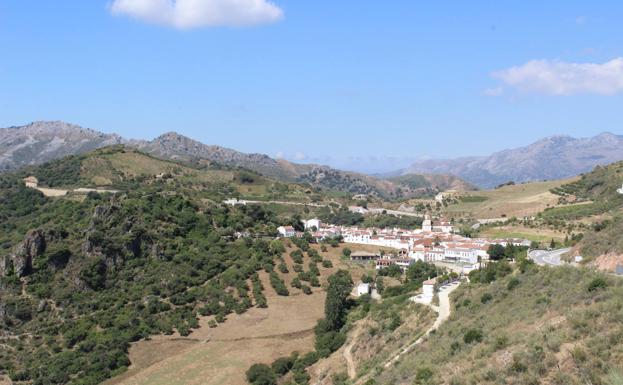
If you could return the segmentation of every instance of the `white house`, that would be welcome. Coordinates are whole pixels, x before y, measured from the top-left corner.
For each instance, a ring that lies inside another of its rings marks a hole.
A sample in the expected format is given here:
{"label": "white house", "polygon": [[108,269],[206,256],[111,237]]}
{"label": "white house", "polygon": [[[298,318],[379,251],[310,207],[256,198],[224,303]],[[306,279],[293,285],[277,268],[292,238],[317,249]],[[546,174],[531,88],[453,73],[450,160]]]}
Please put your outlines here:
{"label": "white house", "polygon": [[294,228],[291,226],[281,226],[277,229],[281,237],[291,237],[295,236],[296,233]]}
{"label": "white house", "polygon": [[469,248],[465,247],[448,247],[443,250],[444,252],[444,260],[449,261],[460,263],[466,263],[473,264],[478,261],[478,253],[476,249]]}
{"label": "white house", "polygon": [[229,198],[231,199],[224,200],[223,203],[227,205],[233,206],[240,205],[246,205],[246,201],[242,200],[239,200],[235,198]]}
{"label": "white house", "polygon": [[617,190],[617,191],[619,194],[623,194],[623,184],[622,187],[618,189]]}
{"label": "white house", "polygon": [[415,302],[425,304],[430,304],[434,298],[435,290],[436,278],[432,278],[423,282],[422,287],[422,293],[410,299]]}
{"label": "white house", "polygon": [[371,293],[371,287],[369,283],[360,283],[357,287],[356,292],[356,296],[358,297],[362,295],[369,294]]}
{"label": "white house", "polygon": [[368,213],[368,209],[365,208],[360,206],[349,206],[348,208],[350,212],[362,214],[364,214]]}
{"label": "white house", "polygon": [[315,218],[313,219],[311,219],[304,221],[303,222],[305,230],[310,230],[314,228],[318,231],[321,227],[322,223],[319,219]]}
{"label": "white house", "polygon": [[23,180],[26,187],[33,188],[37,188],[38,186],[38,180],[36,177],[32,176],[29,176],[23,179]]}

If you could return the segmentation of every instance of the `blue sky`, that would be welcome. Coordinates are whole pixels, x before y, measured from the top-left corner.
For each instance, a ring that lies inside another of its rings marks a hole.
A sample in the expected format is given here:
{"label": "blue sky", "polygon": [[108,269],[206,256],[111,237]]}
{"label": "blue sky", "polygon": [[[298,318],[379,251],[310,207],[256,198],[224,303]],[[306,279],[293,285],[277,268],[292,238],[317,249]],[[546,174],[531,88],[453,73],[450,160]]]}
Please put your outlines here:
{"label": "blue sky", "polygon": [[[165,0],[2,0],[0,4],[0,126],[20,125],[35,120],[62,120],[133,138],[152,138],[166,131],[176,131],[207,143],[306,162],[314,161],[371,172],[403,167],[413,159],[477,155],[526,144],[548,135],[591,136],[606,130],[623,135],[623,3],[617,1],[550,1],[546,2],[496,1],[337,1],[245,0],[249,9],[234,9],[228,0],[181,0],[202,9],[177,9]],[[157,2],[162,8],[146,9]]]}

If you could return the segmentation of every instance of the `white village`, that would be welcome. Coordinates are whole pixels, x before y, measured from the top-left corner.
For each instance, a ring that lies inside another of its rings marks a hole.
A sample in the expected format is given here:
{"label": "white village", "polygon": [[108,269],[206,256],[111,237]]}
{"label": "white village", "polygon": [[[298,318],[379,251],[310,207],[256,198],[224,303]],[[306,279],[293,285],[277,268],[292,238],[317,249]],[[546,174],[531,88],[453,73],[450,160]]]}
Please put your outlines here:
{"label": "white village", "polygon": [[[455,233],[453,225],[444,219],[434,220],[427,214],[422,223],[422,228],[413,230],[398,228],[364,228],[326,224],[316,218],[303,221],[304,229],[318,242],[329,239],[341,237],[345,243],[377,246],[394,249],[391,253],[374,253],[362,251],[353,251],[350,257],[352,261],[364,262],[375,261],[377,269],[397,265],[404,269],[419,260],[424,262],[439,263],[458,273],[467,274],[489,260],[488,250],[490,245],[497,244],[505,247],[510,244],[520,247],[530,247],[531,241],[524,239],[503,239],[469,238]],[[303,232],[298,232],[291,226],[279,226],[278,231],[281,237],[303,236]]]}

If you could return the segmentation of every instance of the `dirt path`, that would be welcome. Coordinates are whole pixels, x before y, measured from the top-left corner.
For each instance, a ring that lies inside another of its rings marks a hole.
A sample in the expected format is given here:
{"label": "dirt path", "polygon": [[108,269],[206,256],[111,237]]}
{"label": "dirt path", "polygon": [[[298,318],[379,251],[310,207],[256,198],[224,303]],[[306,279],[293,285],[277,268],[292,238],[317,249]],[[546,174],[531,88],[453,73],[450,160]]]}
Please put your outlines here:
{"label": "dirt path", "polygon": [[[421,336],[414,342],[401,349],[401,350],[384,363],[384,368],[388,368],[399,360],[404,355],[411,351],[418,345],[422,343],[428,336],[448,319],[451,313],[451,309],[449,296],[451,292],[458,288],[460,284],[456,283],[442,288],[438,294],[439,298],[439,306],[427,305],[439,314],[432,326]],[[359,385],[364,383],[370,378],[370,374],[366,374],[353,383]],[[349,364],[349,376],[352,378]],[[344,353],[344,357],[346,358],[346,352],[347,348]]]}
{"label": "dirt path", "polygon": [[428,336],[448,319],[451,313],[451,309],[449,295],[454,290],[459,287],[460,283],[452,284],[451,285],[442,287],[442,288],[438,294],[439,300],[439,306],[429,305],[432,309],[438,313],[438,316],[432,326],[419,338],[416,341],[404,348],[392,358],[385,363],[384,367],[388,368],[397,361],[405,354],[411,351],[416,346],[422,343],[425,339]]}
{"label": "dirt path", "polygon": [[361,327],[356,327],[355,332],[350,342],[348,343],[343,352],[343,356],[346,361],[347,365],[347,371],[349,378],[354,379],[356,376],[356,367],[354,363],[352,354],[352,350],[361,333],[362,329]]}

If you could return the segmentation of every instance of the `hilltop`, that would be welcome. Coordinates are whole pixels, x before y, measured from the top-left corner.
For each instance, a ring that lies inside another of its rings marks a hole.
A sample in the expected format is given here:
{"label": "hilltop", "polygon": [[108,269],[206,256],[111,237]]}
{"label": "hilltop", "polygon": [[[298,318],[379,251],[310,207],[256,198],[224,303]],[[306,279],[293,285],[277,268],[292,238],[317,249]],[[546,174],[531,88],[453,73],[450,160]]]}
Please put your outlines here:
{"label": "hilltop", "polygon": [[497,185],[511,181],[518,183],[523,182],[562,179],[588,172],[598,165],[605,165],[623,159],[623,136],[605,133],[589,138],[575,138],[568,136],[554,136],[542,139],[526,146],[496,152],[488,156],[468,157],[453,159],[433,159],[420,161],[405,169],[393,173],[399,175],[424,172],[455,175],[482,188],[491,188]]}
{"label": "hilltop", "polygon": [[25,126],[0,129],[0,170],[14,170],[27,165],[33,165],[70,155],[79,155],[95,149],[117,144],[135,148],[160,158],[180,161],[200,165],[213,163],[233,168],[241,168],[253,171],[263,176],[286,182],[298,182],[307,183],[312,186],[353,195],[364,194],[383,199],[400,199],[433,195],[438,192],[453,188],[460,189],[473,189],[470,185],[449,176],[421,175],[422,182],[413,188],[413,181],[397,179],[385,180],[358,173],[338,170],[326,166],[310,164],[299,164],[280,159],[275,159],[263,154],[247,154],[235,150],[213,145],[207,145],[174,132],[166,133],[152,140],[132,140],[123,138],[115,134],[106,134],[61,122],[36,122]]}

